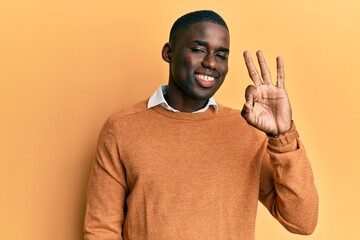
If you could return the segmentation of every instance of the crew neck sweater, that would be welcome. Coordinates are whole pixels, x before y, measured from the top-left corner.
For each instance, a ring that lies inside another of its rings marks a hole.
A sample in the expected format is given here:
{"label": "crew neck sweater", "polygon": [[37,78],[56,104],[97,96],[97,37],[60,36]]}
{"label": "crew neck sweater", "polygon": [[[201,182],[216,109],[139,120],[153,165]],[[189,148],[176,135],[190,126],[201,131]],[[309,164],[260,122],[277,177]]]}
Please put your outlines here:
{"label": "crew neck sweater", "polygon": [[212,239],[239,239],[254,240],[257,205],[259,199],[274,217],[289,231],[300,234],[310,234],[316,227],[318,199],[310,164],[300,139],[293,139],[285,144],[275,140],[270,141],[265,134],[247,124],[238,111],[218,104],[218,113],[213,108],[201,113],[171,112],[159,105],[147,110],[147,100],[109,116],[101,131],[95,159],[89,182],[84,232],[86,240],[117,240],[154,239],[161,240],[184,239],[189,240]]}

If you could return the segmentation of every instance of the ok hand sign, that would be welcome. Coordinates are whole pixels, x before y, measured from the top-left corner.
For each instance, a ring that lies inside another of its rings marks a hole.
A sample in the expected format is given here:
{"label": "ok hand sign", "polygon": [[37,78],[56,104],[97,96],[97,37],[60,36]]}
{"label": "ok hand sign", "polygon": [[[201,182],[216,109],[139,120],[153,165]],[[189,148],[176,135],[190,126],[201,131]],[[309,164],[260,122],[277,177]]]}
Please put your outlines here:
{"label": "ok hand sign", "polygon": [[256,53],[261,72],[261,78],[254,65],[249,52],[245,51],[243,55],[245,60],[249,75],[254,84],[247,87],[245,93],[246,102],[243,107],[241,114],[249,124],[271,136],[277,136],[286,132],[291,128],[292,113],[290,104],[287,93],[284,87],[284,66],[281,58],[277,56],[277,81],[276,85],[273,84],[271,79],[270,72],[267,66],[262,52],[260,50]]}

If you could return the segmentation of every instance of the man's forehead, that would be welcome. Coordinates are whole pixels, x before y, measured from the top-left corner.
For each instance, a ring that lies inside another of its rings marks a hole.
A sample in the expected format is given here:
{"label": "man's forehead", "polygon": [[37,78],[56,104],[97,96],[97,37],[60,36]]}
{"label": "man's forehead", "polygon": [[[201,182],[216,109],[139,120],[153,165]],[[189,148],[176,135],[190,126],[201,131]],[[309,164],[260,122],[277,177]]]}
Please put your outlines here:
{"label": "man's forehead", "polygon": [[193,24],[189,28],[189,29],[184,31],[180,36],[180,38],[182,37],[188,40],[192,41],[196,41],[201,40],[205,38],[212,40],[221,40],[225,43],[223,44],[228,44],[229,42],[229,35],[228,30],[224,27],[218,24],[210,22],[201,22]]}

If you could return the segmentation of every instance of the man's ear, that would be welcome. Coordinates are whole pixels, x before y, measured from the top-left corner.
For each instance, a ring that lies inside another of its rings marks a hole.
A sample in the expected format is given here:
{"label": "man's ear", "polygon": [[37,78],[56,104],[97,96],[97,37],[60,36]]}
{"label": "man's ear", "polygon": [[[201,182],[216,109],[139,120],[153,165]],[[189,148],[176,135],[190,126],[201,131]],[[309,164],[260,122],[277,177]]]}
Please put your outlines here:
{"label": "man's ear", "polygon": [[165,43],[162,49],[162,57],[164,61],[170,63],[171,61],[172,49],[170,45],[170,43]]}

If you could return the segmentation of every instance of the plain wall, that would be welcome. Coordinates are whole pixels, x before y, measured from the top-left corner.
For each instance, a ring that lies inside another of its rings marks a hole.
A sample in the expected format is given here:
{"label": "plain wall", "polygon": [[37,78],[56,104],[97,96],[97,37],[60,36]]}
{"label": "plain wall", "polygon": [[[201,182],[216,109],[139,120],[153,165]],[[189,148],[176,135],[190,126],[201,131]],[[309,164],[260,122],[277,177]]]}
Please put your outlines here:
{"label": "plain wall", "polygon": [[355,0],[314,0],[291,1],[286,0],[260,1],[193,1],[189,0],[129,1],[110,0],[106,1],[64,0],[0,0],[0,195],[0,239],[13,240],[31,239],[38,240],[81,240],[85,206],[86,188],[100,128],[108,115],[131,104],[149,97],[159,85],[167,83],[168,65],[161,60],[160,50],[167,40],[170,27],[177,17],[187,12],[200,9],[213,9],[222,15],[229,25],[231,37],[230,72],[223,86],[216,95],[216,99],[223,104],[240,109],[244,102],[244,89],[250,82],[241,54],[246,48],[254,54],[256,50],[262,49],[275,79],[275,56],[280,55],[284,58],[287,88],[293,108],[293,116],[311,161],[320,198],[320,213],[318,227],[312,236],[306,237],[291,234],[272,218],[263,206],[259,204],[256,232],[258,240],[296,239],[345,240],[360,239],[360,160],[359,156],[360,88],[359,78],[360,32],[360,2]]}

